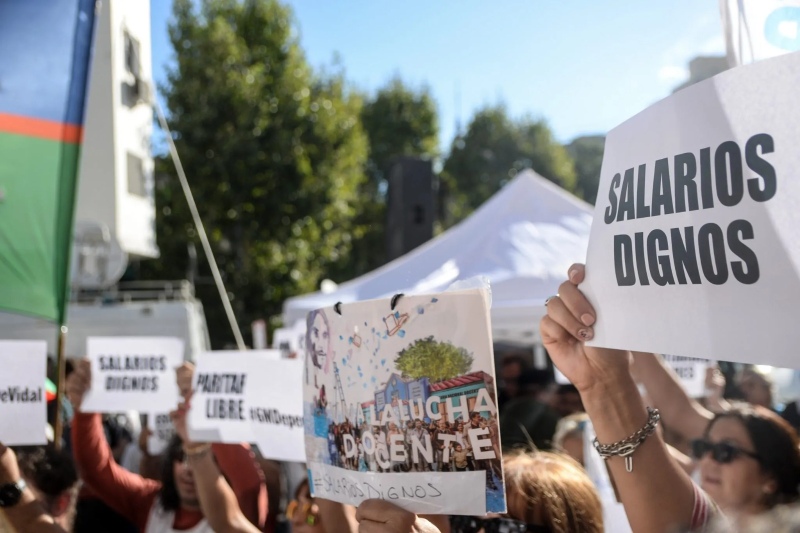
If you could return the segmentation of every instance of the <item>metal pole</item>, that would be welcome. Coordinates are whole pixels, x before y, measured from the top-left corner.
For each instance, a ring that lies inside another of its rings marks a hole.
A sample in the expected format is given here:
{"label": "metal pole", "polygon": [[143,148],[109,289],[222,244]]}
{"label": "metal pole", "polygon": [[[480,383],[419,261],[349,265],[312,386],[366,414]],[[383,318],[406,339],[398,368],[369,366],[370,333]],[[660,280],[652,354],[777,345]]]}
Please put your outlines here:
{"label": "metal pole", "polygon": [[239,350],[247,350],[235,316],[212,250],[184,171],[168,125],[157,99],[154,104],[160,125],[165,132],[171,156],[176,168],[180,182],[188,204],[207,259],[211,268],[212,274],[219,292],[222,302]]}
{"label": "metal pole", "polygon": [[66,360],[65,347],[66,337],[68,330],[67,326],[61,325],[59,329],[57,355],[57,387],[56,410],[56,416],[54,432],[54,442],[56,449],[60,450],[62,446],[63,427],[62,410],[66,376]]}

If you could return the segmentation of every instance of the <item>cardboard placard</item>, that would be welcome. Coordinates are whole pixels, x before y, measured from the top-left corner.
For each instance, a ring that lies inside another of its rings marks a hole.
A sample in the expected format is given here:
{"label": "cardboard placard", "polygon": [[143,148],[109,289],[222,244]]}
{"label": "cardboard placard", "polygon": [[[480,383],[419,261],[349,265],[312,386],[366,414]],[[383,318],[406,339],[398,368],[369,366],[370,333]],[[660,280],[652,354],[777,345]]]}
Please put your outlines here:
{"label": "cardboard placard", "polygon": [[92,380],[91,387],[83,401],[82,408],[83,412],[113,413],[135,410],[148,413],[168,411],[177,408],[179,397],[175,370],[184,360],[184,343],[181,339],[165,337],[89,337],[87,341],[87,352],[92,368]]}
{"label": "cardboard placard", "polygon": [[47,348],[46,341],[0,341],[0,382],[0,441],[7,445],[35,445],[46,444],[47,408],[45,391]]}
{"label": "cardboard placard", "polygon": [[279,350],[252,350],[252,351],[206,352],[197,357],[194,381],[194,394],[188,420],[189,437],[197,441],[234,443],[245,442],[257,444],[263,457],[276,460],[301,462],[305,460],[302,397],[302,360],[281,359]]}
{"label": "cardboard placard", "polygon": [[493,351],[488,312],[488,295],[486,289],[475,289],[355,303],[341,306],[341,315],[332,309],[320,309],[308,314],[305,371],[303,375],[307,464],[312,491],[317,496],[355,505],[368,498],[383,498],[416,513],[481,515],[506,510],[497,416]]}
{"label": "cardboard placard", "polygon": [[800,300],[800,208],[800,180],[795,178],[800,164],[797,93],[800,82],[800,52],[730,70],[666,98],[611,131],[607,136],[598,197],[588,250],[586,280],[580,287],[599,313],[591,345],[648,352],[798,367],[796,343],[789,333],[796,328],[796,302]]}

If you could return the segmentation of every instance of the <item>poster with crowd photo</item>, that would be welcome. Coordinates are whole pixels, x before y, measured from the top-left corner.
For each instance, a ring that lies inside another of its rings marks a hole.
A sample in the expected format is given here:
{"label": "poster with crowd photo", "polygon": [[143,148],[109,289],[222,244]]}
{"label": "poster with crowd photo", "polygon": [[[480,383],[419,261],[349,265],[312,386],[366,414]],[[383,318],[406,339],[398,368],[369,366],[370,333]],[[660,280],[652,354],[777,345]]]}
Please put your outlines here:
{"label": "poster with crowd photo", "polygon": [[473,289],[421,296],[412,296],[355,303],[316,310],[308,314],[304,382],[304,414],[309,481],[315,496],[356,505],[367,498],[385,499],[416,513],[482,515],[488,512],[504,512],[506,507],[496,403],[495,377],[487,289]]}

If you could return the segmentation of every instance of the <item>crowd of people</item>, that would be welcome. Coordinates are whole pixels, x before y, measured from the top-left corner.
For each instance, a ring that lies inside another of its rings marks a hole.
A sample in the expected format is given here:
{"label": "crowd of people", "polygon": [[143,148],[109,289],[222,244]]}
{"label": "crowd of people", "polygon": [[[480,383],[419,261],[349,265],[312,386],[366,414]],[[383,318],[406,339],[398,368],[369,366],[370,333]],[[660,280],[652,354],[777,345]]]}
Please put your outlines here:
{"label": "crowd of people", "polygon": [[[154,533],[178,531],[334,533],[355,531],[397,533],[536,531],[559,533],[598,533],[604,531],[606,498],[589,472],[587,453],[600,455],[611,479],[613,503],[622,503],[633,532],[706,531],[789,531],[800,522],[800,442],[797,431],[800,420],[796,403],[778,404],[770,377],[749,366],[726,376],[717,366],[708,370],[705,399],[690,398],[672,370],[657,355],[587,347],[597,315],[579,289],[585,271],[582,265],[574,265],[556,297],[549,300],[540,328],[550,358],[572,385],[556,385],[547,371],[531,368],[531,358],[518,353],[506,356],[498,367],[500,416],[470,412],[468,419],[408,420],[381,428],[346,421],[329,427],[330,460],[337,467],[367,472],[433,472],[487,471],[487,486],[500,481],[500,461],[476,461],[469,440],[469,429],[488,430],[492,446],[503,465],[508,513],[496,516],[416,516],[386,501],[367,500],[356,508],[312,497],[307,480],[287,475],[286,469],[257,455],[248,445],[192,443],[185,426],[192,399],[192,366],[186,363],[175,374],[183,401],[170,412],[176,434],[160,457],[147,454],[147,429],[124,428],[126,420],[82,411],[82,401],[92,379],[89,361],[73,361],[67,381],[67,429],[61,446],[7,448],[0,443],[0,531],[32,532],[135,531]],[[386,452],[393,442],[403,444],[402,461]],[[586,447],[588,431],[597,436],[593,446]],[[412,449],[431,448],[429,456]]]}
{"label": "crowd of people", "polygon": [[[501,479],[500,466],[501,454],[499,429],[496,413],[484,417],[480,412],[470,412],[466,421],[460,415],[451,422],[445,419],[424,421],[420,419],[408,420],[404,423],[389,422],[386,427],[372,426],[366,422],[356,425],[348,420],[329,426],[328,438],[331,464],[346,469],[367,472],[426,472],[487,471],[487,482],[491,489]],[[473,446],[469,433],[470,429],[488,429],[489,438],[497,460],[475,460]],[[390,460],[392,442],[402,443],[402,460]]]}

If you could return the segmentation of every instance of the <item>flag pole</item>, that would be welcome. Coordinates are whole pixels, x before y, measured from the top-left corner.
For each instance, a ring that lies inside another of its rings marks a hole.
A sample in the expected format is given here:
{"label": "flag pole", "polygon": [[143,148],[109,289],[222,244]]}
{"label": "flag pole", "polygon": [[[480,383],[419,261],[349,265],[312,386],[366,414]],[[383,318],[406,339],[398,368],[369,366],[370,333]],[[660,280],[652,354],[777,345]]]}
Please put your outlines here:
{"label": "flag pole", "polygon": [[58,336],[57,361],[57,387],[56,410],[56,415],[54,431],[54,443],[57,450],[62,449],[62,439],[64,427],[64,422],[62,416],[62,407],[64,398],[66,375],[66,359],[65,350],[66,336],[69,329],[65,326],[60,324]]}

